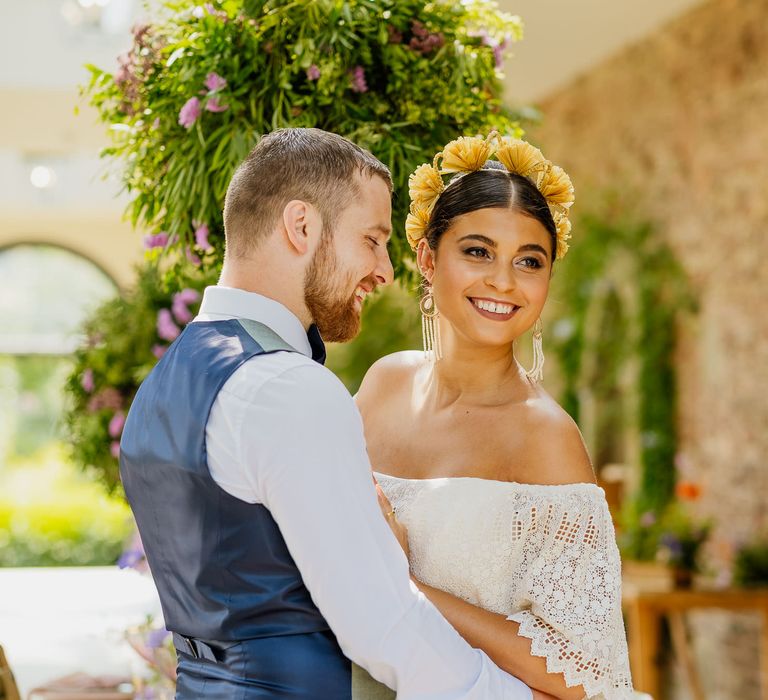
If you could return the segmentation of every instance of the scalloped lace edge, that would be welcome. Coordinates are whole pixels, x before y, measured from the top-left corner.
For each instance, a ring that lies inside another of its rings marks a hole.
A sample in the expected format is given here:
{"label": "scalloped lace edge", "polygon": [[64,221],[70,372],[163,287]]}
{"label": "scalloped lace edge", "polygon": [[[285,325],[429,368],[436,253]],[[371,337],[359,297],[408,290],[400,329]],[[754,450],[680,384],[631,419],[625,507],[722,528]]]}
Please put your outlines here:
{"label": "scalloped lace edge", "polygon": [[632,700],[635,696],[632,688],[617,688],[610,684],[609,678],[599,683],[595,681],[585,672],[576,672],[565,662],[558,659],[561,649],[553,644],[547,644],[534,626],[537,618],[527,610],[507,616],[508,620],[518,622],[520,626],[518,634],[531,640],[531,654],[545,659],[548,673],[558,673],[563,675],[568,688],[581,685],[586,691],[585,700]]}

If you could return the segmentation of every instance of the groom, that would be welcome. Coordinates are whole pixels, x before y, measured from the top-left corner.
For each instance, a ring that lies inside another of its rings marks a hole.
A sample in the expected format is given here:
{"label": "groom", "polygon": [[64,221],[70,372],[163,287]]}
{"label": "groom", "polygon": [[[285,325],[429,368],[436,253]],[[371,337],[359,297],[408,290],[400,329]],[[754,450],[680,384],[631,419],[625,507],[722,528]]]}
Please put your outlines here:
{"label": "groom", "polygon": [[352,698],[351,659],[398,693],[398,699],[530,699],[529,688],[496,668],[482,652],[470,648],[410,582],[407,560],[381,514],[371,476],[360,418],[352,399],[338,379],[321,365],[325,357],[323,341],[346,341],[358,334],[363,299],[377,287],[393,282],[387,247],[391,226],[391,180],[387,168],[367,152],[337,135],[314,129],[285,129],[265,136],[237,170],[228,189],[224,211],[226,254],[219,286],[207,288],[198,317],[183,332],[141,386],[131,408],[121,442],[121,474],[179,657],[177,698],[346,700]]}

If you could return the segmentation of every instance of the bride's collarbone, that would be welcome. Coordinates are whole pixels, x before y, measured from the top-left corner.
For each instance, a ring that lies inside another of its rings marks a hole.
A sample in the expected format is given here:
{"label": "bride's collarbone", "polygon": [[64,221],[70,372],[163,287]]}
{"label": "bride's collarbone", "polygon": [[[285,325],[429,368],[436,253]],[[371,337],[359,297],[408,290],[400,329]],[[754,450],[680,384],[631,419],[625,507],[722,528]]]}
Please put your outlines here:
{"label": "bride's collarbone", "polygon": [[393,402],[384,410],[378,411],[366,421],[366,433],[372,465],[375,470],[400,478],[425,479],[444,477],[470,477],[490,480],[537,484],[556,484],[568,479],[560,467],[547,458],[547,444],[553,437],[550,425],[538,419],[539,410],[535,407],[515,405],[499,409],[455,405],[446,410],[418,410],[405,402]]}
{"label": "bride's collarbone", "polygon": [[[369,452],[374,469],[401,478],[422,479],[444,477],[470,477],[504,481],[516,481],[521,476],[513,466],[518,463],[521,452],[525,452],[525,445],[520,436],[508,430],[505,436],[498,427],[484,423],[464,421],[453,424],[434,417],[399,421],[390,425],[388,429],[369,431]],[[511,454],[518,455],[513,461]]]}

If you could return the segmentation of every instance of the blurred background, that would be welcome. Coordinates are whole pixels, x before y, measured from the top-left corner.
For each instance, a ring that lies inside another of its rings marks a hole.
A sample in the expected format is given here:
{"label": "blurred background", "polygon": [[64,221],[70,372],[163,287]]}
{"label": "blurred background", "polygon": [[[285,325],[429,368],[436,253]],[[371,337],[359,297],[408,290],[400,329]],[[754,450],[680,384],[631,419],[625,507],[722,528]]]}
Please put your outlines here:
{"label": "blurred background", "polygon": [[[580,423],[612,510],[623,551],[629,640],[636,686],[657,698],[768,699],[768,549],[766,503],[768,496],[768,321],[759,308],[768,291],[768,4],[763,0],[501,1],[497,9],[462,4],[378,3],[380,16],[346,23],[350,44],[335,47],[352,58],[313,59],[306,45],[289,53],[298,66],[290,86],[275,76],[276,94],[294,95],[288,108],[271,102],[258,113],[265,124],[320,125],[347,134],[392,165],[402,187],[409,171],[450,138],[489,125],[518,129],[570,174],[577,190],[572,250],[557,272],[545,319],[546,386]],[[29,0],[3,4],[0,28],[0,538],[0,641],[22,695],[61,676],[84,671],[70,685],[116,687],[123,676],[136,684],[125,696],[164,688],[166,639],[154,635],[157,607],[116,475],[120,431],[134,388],[195,311],[203,284],[215,280],[221,250],[220,195],[236,163],[264,127],[243,128],[250,86],[240,88],[231,63],[227,86],[208,89],[193,127],[176,122],[187,93],[165,113],[140,92],[143,84],[170,95],[188,76],[141,26],[163,15],[160,1],[146,6],[136,0]],[[386,352],[421,346],[415,278],[401,238],[393,247],[403,283],[368,302],[363,334],[352,344],[332,348],[330,363],[353,392],[369,364]],[[440,76],[451,75],[468,111],[436,120],[414,113],[417,97],[391,97],[391,85],[406,77],[437,105],[451,97],[432,93]],[[235,27],[241,1],[186,5],[212,47]],[[176,210],[156,193],[179,172],[205,172],[206,192],[189,190],[200,211],[181,199]],[[263,76],[271,75],[282,46],[262,38]],[[146,160],[165,146],[189,159],[161,167]],[[358,47],[353,34],[378,36],[398,54]],[[466,46],[459,58],[444,56],[453,30]],[[10,677],[0,675],[0,698],[13,698]],[[164,73],[140,63],[162,53]],[[402,196],[396,203],[395,227],[402,234]],[[329,2],[339,13],[360,3]],[[323,22],[305,1],[307,21]],[[200,57],[202,76],[214,64]],[[386,109],[407,115],[398,122]],[[211,170],[193,171],[204,160]]]}

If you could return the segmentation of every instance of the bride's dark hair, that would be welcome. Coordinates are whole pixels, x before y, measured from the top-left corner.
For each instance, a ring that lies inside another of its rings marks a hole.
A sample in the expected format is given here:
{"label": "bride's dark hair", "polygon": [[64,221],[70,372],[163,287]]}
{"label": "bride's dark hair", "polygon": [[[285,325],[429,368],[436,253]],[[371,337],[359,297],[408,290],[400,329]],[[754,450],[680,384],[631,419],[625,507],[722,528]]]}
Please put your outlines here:
{"label": "bride's dark hair", "polygon": [[508,171],[499,161],[488,161],[481,170],[459,175],[453,178],[437,200],[426,230],[426,239],[433,250],[437,249],[440,238],[450,226],[454,219],[462,215],[485,208],[512,208],[540,222],[551,236],[551,261],[555,259],[557,238],[556,233],[556,226],[545,198],[531,181],[522,176]]}

